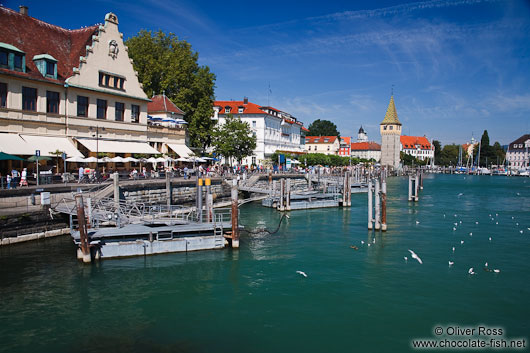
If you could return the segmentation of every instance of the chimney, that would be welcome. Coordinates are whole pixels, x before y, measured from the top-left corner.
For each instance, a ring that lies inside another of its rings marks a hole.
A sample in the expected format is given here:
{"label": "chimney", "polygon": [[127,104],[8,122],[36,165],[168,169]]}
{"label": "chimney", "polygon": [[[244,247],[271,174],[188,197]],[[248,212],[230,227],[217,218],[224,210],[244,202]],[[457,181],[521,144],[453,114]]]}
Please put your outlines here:
{"label": "chimney", "polygon": [[24,5],[20,5],[19,8],[19,13],[23,15],[28,15],[28,7]]}
{"label": "chimney", "polygon": [[244,103],[245,105],[248,104],[248,97],[244,97]]}

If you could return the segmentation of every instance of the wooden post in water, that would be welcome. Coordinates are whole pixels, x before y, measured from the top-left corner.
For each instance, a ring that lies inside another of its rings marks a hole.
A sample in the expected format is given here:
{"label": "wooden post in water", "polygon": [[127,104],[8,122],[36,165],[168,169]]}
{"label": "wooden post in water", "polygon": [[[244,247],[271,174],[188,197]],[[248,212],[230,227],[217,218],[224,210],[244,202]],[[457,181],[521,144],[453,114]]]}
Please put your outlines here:
{"label": "wooden post in water", "polygon": [[272,171],[269,171],[268,176],[268,181],[269,193],[269,197],[272,197],[273,195],[273,191],[272,187],[273,189],[272,175]]}
{"label": "wooden post in water", "polygon": [[348,171],[347,174],[347,206],[350,207],[351,207],[351,192],[352,180],[352,176],[350,171]]}
{"label": "wooden post in water", "polygon": [[414,182],[414,201],[417,203],[420,198],[419,191],[420,193],[420,183],[419,178],[420,180],[419,174],[419,172],[416,176],[416,180]]}
{"label": "wooden post in water", "polygon": [[169,213],[170,211],[170,207],[172,203],[171,187],[169,171],[166,171],[166,189],[167,207]]}
{"label": "wooden post in water", "polygon": [[280,181],[280,188],[279,207],[279,211],[284,211],[285,209],[285,180],[283,177]]}
{"label": "wooden post in water", "polygon": [[285,209],[288,211],[292,210],[291,209],[291,182],[289,178],[287,179],[286,180],[286,195]]}
{"label": "wooden post in water", "polygon": [[381,195],[381,230],[383,231],[387,231],[386,216],[386,176],[382,176]]}
{"label": "wooden post in water", "polygon": [[211,179],[206,177],[205,182],[206,189],[205,196],[205,207],[207,222],[211,222],[212,220],[212,208],[211,210],[210,205],[211,189]]}
{"label": "wooden post in water", "polygon": [[408,178],[408,201],[413,201],[412,188],[413,179],[412,181],[412,175],[409,175]]}
{"label": "wooden post in water", "polygon": [[119,207],[119,200],[120,196],[119,183],[119,175],[116,171],[113,175],[114,191],[114,201],[115,207],[118,211]]}
{"label": "wooden post in water", "polygon": [[380,182],[379,178],[375,178],[375,190],[374,194],[375,198],[375,230],[379,230],[380,228],[381,223],[380,210]]}
{"label": "wooden post in water", "polygon": [[274,180],[273,183],[273,197],[276,196],[277,184],[277,180]]}
{"label": "wooden post in water", "polygon": [[232,212],[231,219],[232,217],[232,248],[239,248],[239,239],[238,216],[238,190],[235,178],[234,183],[231,190]]}
{"label": "wooden post in water", "polygon": [[78,259],[82,259],[83,263],[90,263],[91,261],[90,249],[89,249],[87,229],[86,225],[84,205],[83,198],[82,194],[76,194],[75,198],[77,209],[78,226],[80,235],[80,239],[81,247],[80,246],[81,254],[78,250]]}
{"label": "wooden post in water", "polygon": [[420,179],[420,189],[423,190],[423,174],[420,170],[420,175],[419,173]]}
{"label": "wooden post in water", "polygon": [[202,222],[202,190],[203,180],[202,178],[198,178],[197,181],[197,194],[196,203],[198,222]]}
{"label": "wooden post in water", "polygon": [[372,192],[372,179],[368,180],[368,228],[369,230],[373,229],[373,225],[372,206],[372,197],[373,199]]}

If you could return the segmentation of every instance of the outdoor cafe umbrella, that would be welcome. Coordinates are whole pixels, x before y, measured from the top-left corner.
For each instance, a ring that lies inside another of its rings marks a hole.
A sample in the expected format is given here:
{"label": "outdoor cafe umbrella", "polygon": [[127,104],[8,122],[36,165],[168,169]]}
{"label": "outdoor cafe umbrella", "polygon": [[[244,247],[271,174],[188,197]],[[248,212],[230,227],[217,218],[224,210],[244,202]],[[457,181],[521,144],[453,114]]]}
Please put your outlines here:
{"label": "outdoor cafe umbrella", "polygon": [[139,159],[138,159],[131,157],[127,157],[122,160],[125,162],[139,162]]}
{"label": "outdoor cafe umbrella", "polygon": [[82,162],[89,163],[97,162],[98,160],[97,158],[92,156],[93,157],[89,157],[82,160],[84,161]]}
{"label": "outdoor cafe umbrella", "polygon": [[161,162],[162,163],[166,162],[166,158],[160,157],[159,157],[155,159],[157,163]]}
{"label": "outdoor cafe umbrella", "polygon": [[157,163],[157,160],[153,157],[151,157],[147,159],[146,158],[145,162],[153,163]]}
{"label": "outdoor cafe umbrella", "polygon": [[48,161],[52,159],[51,157],[43,156],[38,156],[33,155],[27,159],[27,161],[32,162],[44,160]]}
{"label": "outdoor cafe umbrella", "polygon": [[0,152],[0,160],[19,160],[21,161],[25,159],[14,155],[12,155],[2,152]]}
{"label": "outdoor cafe umbrella", "polygon": [[119,156],[113,158],[112,157],[111,162],[119,163],[121,163],[125,162],[124,158]]}
{"label": "outdoor cafe umbrella", "polygon": [[70,157],[66,159],[66,162],[84,162],[85,160],[85,158],[78,156],[73,156],[75,157]]}

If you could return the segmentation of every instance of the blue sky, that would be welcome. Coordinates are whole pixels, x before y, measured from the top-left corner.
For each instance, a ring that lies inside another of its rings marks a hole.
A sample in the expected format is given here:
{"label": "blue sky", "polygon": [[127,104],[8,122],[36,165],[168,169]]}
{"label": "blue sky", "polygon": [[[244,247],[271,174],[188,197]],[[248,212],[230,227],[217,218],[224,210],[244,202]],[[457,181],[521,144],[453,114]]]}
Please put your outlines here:
{"label": "blue sky", "polygon": [[[31,16],[67,28],[73,29],[103,21],[105,13],[111,11],[117,14],[125,38],[135,35],[140,29],[164,30],[190,42],[199,55],[201,65],[208,65],[216,75],[216,100],[241,100],[245,95],[252,102],[262,105],[268,104],[292,114],[307,125],[318,118],[335,122],[343,136],[355,136],[362,123],[371,139],[379,142],[379,125],[385,114],[393,85],[397,111],[406,135],[422,135],[441,140],[443,144],[466,142],[473,136],[480,138],[484,129],[488,130],[491,142],[498,141],[505,144],[530,131],[530,1],[467,0],[410,2],[386,1],[308,1],[270,0],[265,2],[193,0],[107,1],[32,1],[25,1]],[[21,2],[4,1],[3,6],[16,9]]]}

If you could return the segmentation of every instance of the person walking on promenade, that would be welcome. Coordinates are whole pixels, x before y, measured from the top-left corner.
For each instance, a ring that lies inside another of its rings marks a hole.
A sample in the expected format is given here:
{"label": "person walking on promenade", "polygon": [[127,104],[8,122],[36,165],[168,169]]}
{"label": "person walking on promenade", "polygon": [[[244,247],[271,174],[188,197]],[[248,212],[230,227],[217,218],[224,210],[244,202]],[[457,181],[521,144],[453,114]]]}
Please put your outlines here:
{"label": "person walking on promenade", "polygon": [[81,166],[80,165],[78,172],[78,183],[82,183],[81,182],[83,178],[84,172],[84,168]]}
{"label": "person walking on promenade", "polygon": [[18,182],[19,172],[14,168],[11,173],[12,179],[12,187],[15,188],[16,188]]}
{"label": "person walking on promenade", "polygon": [[11,184],[12,178],[10,174],[7,174],[6,179],[7,185],[7,189],[11,189]]}
{"label": "person walking on promenade", "polygon": [[27,168],[24,168],[21,174],[21,177],[20,186],[28,186],[27,177]]}

